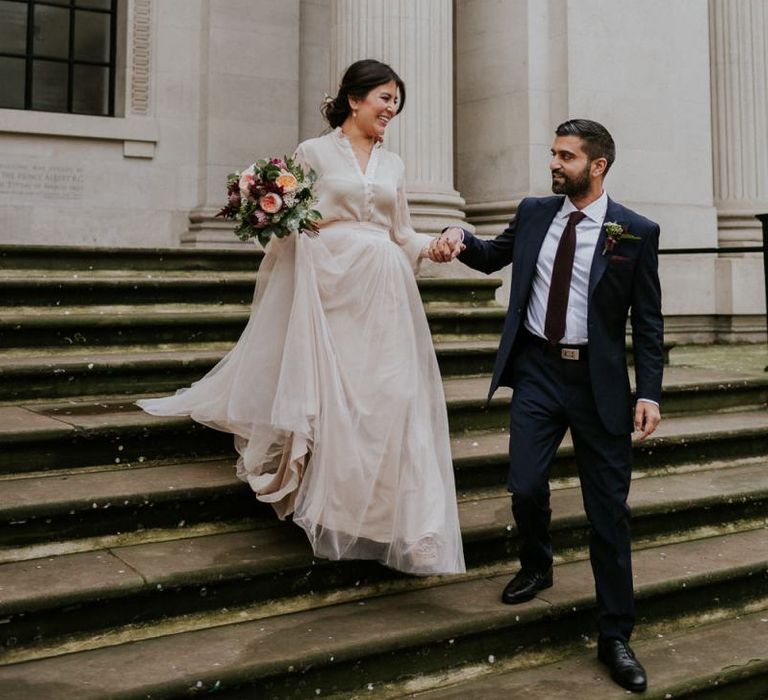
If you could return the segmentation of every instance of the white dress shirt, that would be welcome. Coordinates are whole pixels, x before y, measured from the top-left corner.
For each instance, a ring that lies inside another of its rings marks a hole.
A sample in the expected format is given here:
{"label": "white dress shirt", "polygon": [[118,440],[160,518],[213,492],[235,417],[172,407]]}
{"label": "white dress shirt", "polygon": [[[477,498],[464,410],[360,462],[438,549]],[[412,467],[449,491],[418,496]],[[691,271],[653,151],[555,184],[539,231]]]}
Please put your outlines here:
{"label": "white dress shirt", "polygon": [[[588,326],[587,322],[589,279],[594,253],[607,210],[608,196],[604,190],[600,197],[582,210],[586,217],[576,225],[576,245],[566,317],[565,335],[559,343],[567,345],[584,345],[588,343]],[[525,321],[526,328],[533,334],[543,338],[552,271],[557,248],[570,214],[578,209],[567,196],[548,230],[539,254]],[[639,397],[637,400],[659,405],[656,401]]]}
{"label": "white dress shirt", "polygon": [[[570,345],[583,345],[588,343],[587,316],[589,280],[592,262],[599,235],[604,221],[608,202],[607,194],[603,192],[601,196],[582,210],[586,217],[576,225],[576,245],[566,317],[565,335],[560,343]],[[545,338],[544,328],[553,266],[558,245],[571,213],[578,210],[567,196],[552,222],[539,252],[525,324],[530,332],[540,337]]]}

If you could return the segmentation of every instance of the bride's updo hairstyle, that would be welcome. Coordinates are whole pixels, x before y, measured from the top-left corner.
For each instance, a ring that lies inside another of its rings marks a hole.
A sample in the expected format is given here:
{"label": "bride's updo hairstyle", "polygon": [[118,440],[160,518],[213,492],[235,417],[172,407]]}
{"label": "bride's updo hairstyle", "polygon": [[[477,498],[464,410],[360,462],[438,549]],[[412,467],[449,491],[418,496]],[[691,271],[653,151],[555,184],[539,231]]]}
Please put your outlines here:
{"label": "bride's updo hairstyle", "polygon": [[321,108],[321,112],[332,128],[340,127],[351,112],[349,97],[359,100],[363,100],[371,90],[378,86],[393,81],[397,84],[399,95],[397,114],[401,112],[405,103],[406,94],[404,82],[390,66],[374,59],[364,59],[352,63],[345,72],[336,96],[326,99]]}

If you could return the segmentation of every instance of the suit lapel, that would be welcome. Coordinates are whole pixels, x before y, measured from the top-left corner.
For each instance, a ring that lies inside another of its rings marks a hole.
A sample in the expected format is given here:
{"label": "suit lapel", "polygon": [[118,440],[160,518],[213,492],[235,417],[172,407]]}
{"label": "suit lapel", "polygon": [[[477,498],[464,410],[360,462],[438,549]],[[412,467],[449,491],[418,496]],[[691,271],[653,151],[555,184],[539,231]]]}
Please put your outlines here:
{"label": "suit lapel", "polygon": [[555,216],[560,209],[565,197],[558,197],[541,204],[528,223],[528,227],[531,231],[531,236],[527,239],[526,254],[526,263],[524,267],[527,279],[524,288],[527,288],[530,280],[534,274],[540,250],[549,229]]}
{"label": "suit lapel", "polygon": [[[606,237],[606,233],[604,225],[601,227],[593,257],[592,265],[590,271],[588,298],[588,302],[591,300],[594,290],[602,277],[608,265],[608,257],[602,254],[605,245]],[[604,222],[615,221],[621,217],[620,207],[609,197]]]}

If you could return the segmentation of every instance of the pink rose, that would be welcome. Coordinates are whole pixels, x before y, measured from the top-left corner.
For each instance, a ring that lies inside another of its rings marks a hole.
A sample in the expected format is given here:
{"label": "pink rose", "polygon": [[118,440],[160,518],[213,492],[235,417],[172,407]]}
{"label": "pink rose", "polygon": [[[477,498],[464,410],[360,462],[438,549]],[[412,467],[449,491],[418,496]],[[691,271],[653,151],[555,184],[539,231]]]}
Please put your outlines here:
{"label": "pink rose", "polygon": [[263,211],[269,214],[277,213],[281,208],[283,203],[281,197],[275,193],[268,193],[259,198],[259,205]]}
{"label": "pink rose", "polygon": [[254,170],[254,166],[252,165],[241,174],[239,180],[239,188],[242,199],[248,199],[250,195],[250,188],[255,181]]}
{"label": "pink rose", "polygon": [[256,209],[251,213],[250,218],[250,223],[256,228],[261,228],[265,227],[268,223],[268,217],[263,211]]}

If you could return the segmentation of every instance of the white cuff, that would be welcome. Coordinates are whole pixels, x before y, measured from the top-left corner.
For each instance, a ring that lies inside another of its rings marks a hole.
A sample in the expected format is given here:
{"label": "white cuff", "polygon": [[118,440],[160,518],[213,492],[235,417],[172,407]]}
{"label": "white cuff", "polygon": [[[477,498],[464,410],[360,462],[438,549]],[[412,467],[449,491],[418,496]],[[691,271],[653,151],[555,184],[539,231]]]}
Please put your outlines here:
{"label": "white cuff", "polygon": [[461,234],[460,242],[463,243],[465,236],[463,228],[459,227],[461,226],[452,225],[444,228],[441,232],[441,237],[448,230],[454,228],[460,230]]}
{"label": "white cuff", "polygon": [[650,403],[658,407],[660,407],[660,406],[659,402],[650,399],[642,398],[638,398],[636,402],[643,402]]}

